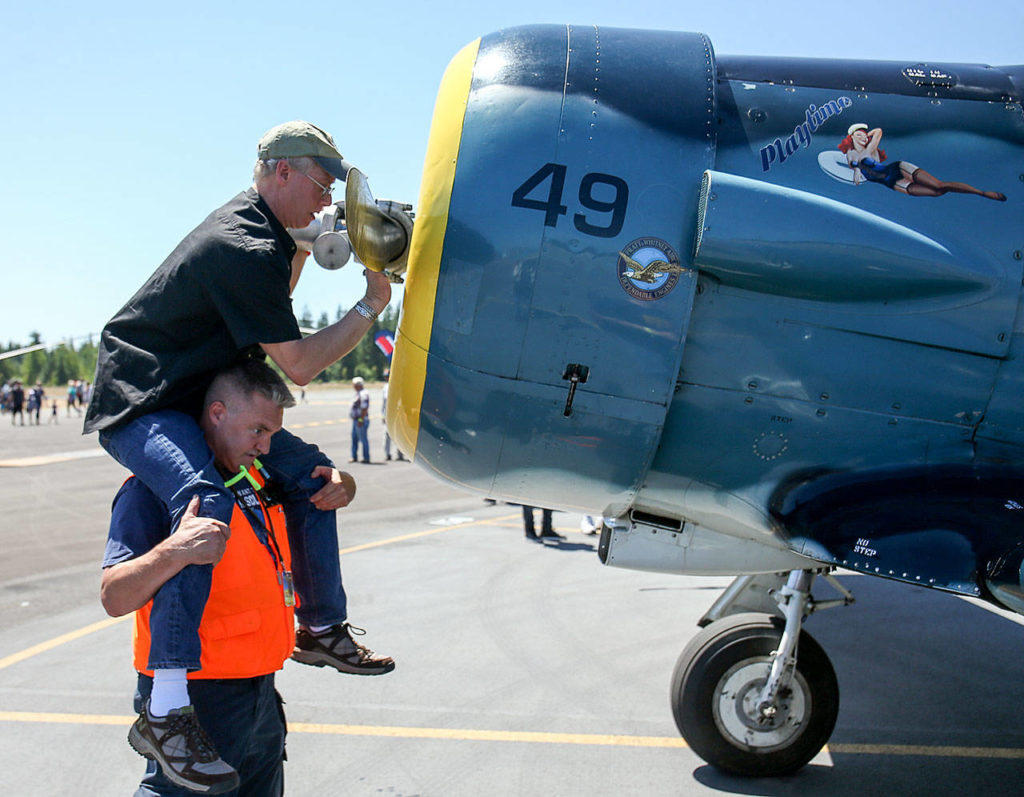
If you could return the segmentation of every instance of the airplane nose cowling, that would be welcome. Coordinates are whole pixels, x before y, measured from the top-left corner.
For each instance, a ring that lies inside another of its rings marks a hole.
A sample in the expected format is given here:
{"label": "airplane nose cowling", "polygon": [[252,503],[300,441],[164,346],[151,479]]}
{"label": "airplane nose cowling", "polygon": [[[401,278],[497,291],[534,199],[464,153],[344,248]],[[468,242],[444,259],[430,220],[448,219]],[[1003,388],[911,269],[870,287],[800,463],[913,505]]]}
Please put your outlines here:
{"label": "airplane nose cowling", "polygon": [[404,302],[392,362],[386,423],[399,448],[415,459],[426,374],[426,364],[432,330],[436,292],[464,116],[469,94],[473,68],[480,42],[476,40],[462,49],[451,61],[443,77],[435,107],[418,206],[418,217],[411,241]]}
{"label": "airplane nose cowling", "polygon": [[[434,113],[393,365],[388,411],[389,428],[403,450],[450,482],[507,500],[543,501],[550,507],[622,512],[630,506],[654,455],[676,384],[696,285],[691,255],[701,178],[714,157],[715,67],[710,42],[699,34],[532,25],[491,34],[461,50],[445,72]],[[650,92],[650,74],[660,74],[659,92]]]}

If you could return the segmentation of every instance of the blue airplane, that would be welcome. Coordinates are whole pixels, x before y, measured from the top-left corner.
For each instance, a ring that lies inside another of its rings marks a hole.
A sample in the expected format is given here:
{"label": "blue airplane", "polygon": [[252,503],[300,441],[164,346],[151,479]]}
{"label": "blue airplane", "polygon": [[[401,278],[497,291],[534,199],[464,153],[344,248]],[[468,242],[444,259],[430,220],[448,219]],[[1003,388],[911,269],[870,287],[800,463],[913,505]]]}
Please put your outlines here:
{"label": "blue airplane", "polygon": [[[682,654],[672,678],[672,707],[679,730],[694,751],[722,771],[779,776],[804,766],[827,743],[838,713],[839,688],[827,655],[801,627],[810,612],[853,599],[830,574],[838,568],[974,597],[1024,614],[1024,318],[1021,308],[1024,180],[1023,66],[718,56],[704,34],[545,25],[507,29],[478,39],[455,56],[440,83],[414,230],[405,206],[378,205],[358,172],[350,177],[345,212],[352,247],[363,262],[407,281],[391,375],[387,422],[393,438],[424,467],[453,484],[495,499],[605,516],[599,556],[606,565],[669,573],[736,576]],[[839,588],[838,598],[815,601],[810,588],[819,575]]]}

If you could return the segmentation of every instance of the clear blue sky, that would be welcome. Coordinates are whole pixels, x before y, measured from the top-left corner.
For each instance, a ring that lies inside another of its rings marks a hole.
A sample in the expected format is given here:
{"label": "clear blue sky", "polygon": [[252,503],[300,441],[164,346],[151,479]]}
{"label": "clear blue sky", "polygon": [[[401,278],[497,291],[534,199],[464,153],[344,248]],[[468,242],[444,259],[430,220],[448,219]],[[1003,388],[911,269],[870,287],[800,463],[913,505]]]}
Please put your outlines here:
{"label": "clear blue sky", "polygon": [[[448,61],[466,42],[508,26],[543,22],[694,31],[709,34],[717,53],[1012,64],[1023,62],[1024,5],[1018,0],[851,3],[649,0],[532,0],[487,5],[479,0],[303,3],[194,1],[155,3],[58,1],[12,4],[4,11],[0,71],[3,88],[0,135],[5,164],[0,193],[0,223],[5,245],[0,286],[0,343],[26,342],[35,330],[47,341],[99,331],[181,238],[211,210],[249,185],[257,138],[272,125],[294,118],[308,119],[332,132],[343,154],[367,174],[376,197],[416,201],[436,87]],[[334,313],[359,299],[363,283],[357,266],[327,273],[310,261],[295,296],[295,312]]]}

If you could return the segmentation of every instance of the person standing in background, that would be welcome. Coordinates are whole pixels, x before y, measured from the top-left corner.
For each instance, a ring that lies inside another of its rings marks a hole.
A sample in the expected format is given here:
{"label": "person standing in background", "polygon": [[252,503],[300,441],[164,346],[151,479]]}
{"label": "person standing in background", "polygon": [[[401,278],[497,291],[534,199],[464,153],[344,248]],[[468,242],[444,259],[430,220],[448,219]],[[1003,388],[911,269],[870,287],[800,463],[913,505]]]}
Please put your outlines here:
{"label": "person standing in background", "polygon": [[370,458],[368,436],[370,399],[363,378],[358,376],[353,379],[352,383],[355,394],[350,411],[350,416],[352,420],[352,437],[351,462],[358,462],[358,447],[362,445],[362,463],[369,464]]}

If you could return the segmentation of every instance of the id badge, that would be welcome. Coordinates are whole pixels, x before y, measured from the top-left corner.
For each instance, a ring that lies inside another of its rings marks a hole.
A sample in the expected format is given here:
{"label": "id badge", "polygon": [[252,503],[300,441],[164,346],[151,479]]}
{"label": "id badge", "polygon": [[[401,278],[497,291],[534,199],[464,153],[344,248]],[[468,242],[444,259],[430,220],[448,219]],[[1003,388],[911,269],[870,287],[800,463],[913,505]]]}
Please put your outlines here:
{"label": "id badge", "polygon": [[293,576],[291,571],[285,570],[279,572],[279,580],[282,585],[285,605],[289,607],[295,606],[295,596]]}

